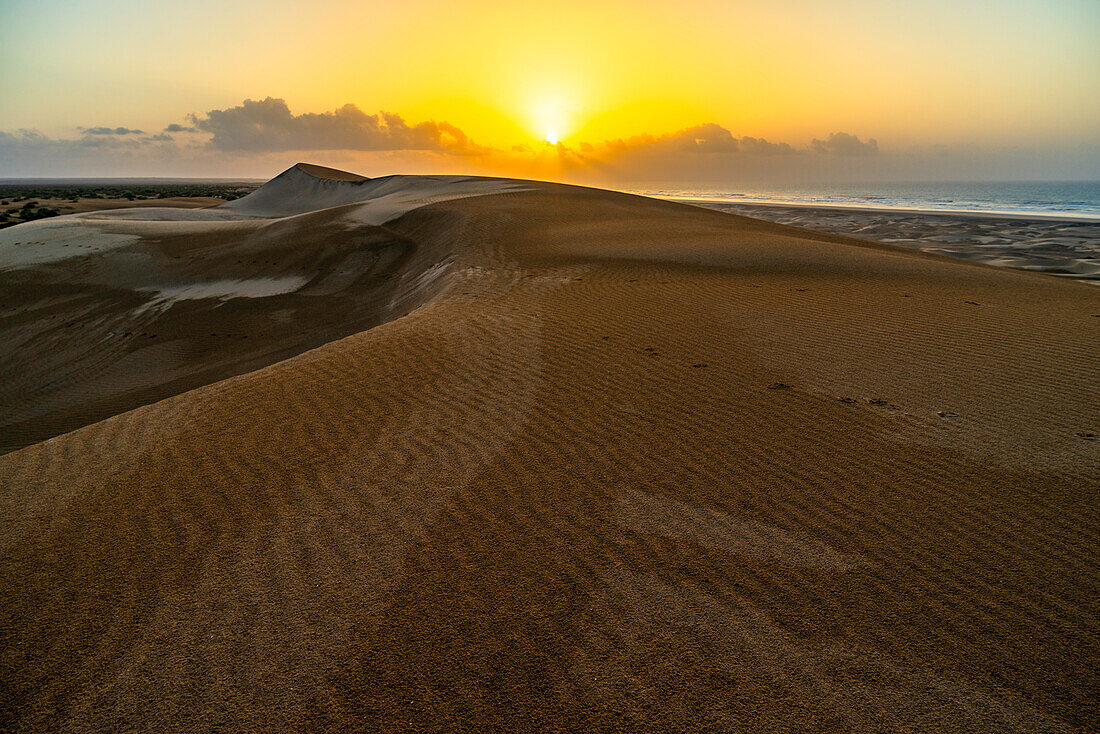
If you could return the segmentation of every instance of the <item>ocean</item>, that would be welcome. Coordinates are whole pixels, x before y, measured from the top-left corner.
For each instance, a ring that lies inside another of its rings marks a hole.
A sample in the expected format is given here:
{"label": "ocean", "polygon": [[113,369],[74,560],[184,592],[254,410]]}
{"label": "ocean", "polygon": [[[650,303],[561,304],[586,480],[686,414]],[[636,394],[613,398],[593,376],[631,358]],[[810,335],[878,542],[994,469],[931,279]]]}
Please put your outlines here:
{"label": "ocean", "polygon": [[635,193],[667,199],[749,203],[828,206],[958,213],[962,212],[1035,216],[1058,216],[1100,220],[1100,181],[1077,181],[1073,182],[995,182],[881,183],[777,186],[729,185],[641,184],[623,189]]}

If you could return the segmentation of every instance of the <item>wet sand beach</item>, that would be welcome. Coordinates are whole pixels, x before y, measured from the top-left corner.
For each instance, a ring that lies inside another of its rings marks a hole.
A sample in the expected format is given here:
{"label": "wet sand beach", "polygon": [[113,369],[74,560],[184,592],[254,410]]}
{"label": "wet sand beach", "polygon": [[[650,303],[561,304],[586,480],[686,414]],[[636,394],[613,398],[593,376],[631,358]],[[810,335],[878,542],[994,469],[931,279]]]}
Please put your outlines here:
{"label": "wet sand beach", "polygon": [[917,249],[980,262],[1100,282],[1100,219],[1082,217],[968,212],[946,212],[836,206],[761,204],[744,204],[714,201],[694,201],[700,206],[789,225]]}

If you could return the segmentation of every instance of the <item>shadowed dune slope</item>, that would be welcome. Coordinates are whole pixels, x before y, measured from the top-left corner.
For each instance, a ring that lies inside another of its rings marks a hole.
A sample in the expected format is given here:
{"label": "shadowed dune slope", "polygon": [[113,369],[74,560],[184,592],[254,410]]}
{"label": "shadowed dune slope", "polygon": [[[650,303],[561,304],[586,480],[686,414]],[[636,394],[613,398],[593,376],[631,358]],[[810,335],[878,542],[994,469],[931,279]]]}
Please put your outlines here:
{"label": "shadowed dune slope", "polygon": [[406,313],[434,293],[452,251],[445,225],[415,240],[380,226],[386,221],[426,202],[513,186],[507,182],[449,177],[389,177],[374,180],[300,163],[243,199],[209,209],[137,208],[66,216],[0,231],[0,447],[0,451],[10,451],[180,392],[259,368]]}
{"label": "shadowed dune slope", "polygon": [[[1100,291],[1080,283],[951,260],[644,198],[530,182],[522,189],[439,202],[405,211],[369,236],[404,244],[445,271],[412,312],[287,359],[147,405],[0,457],[3,576],[0,591],[0,727],[7,730],[308,731],[1087,731],[1097,716],[1098,442],[1100,366],[1095,357]],[[314,213],[321,229],[335,214]]]}

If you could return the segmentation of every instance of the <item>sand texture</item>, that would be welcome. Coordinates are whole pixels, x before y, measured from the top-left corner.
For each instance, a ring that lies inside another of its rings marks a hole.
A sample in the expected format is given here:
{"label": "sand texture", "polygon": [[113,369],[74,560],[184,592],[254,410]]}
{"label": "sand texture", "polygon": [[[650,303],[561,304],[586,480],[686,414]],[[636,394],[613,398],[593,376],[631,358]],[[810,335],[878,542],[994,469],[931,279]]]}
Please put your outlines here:
{"label": "sand texture", "polygon": [[[480,179],[344,179],[302,169],[284,194],[217,208],[224,220],[86,220],[95,251],[75,258],[45,257],[0,272],[6,310],[23,309],[5,321],[5,441],[12,447],[53,436],[0,457],[0,729],[7,731],[760,731],[1089,732],[1097,721],[1098,604],[1100,433],[1100,290],[1079,281],[961,261],[652,199],[565,186]],[[323,208],[303,214],[301,196]]]}
{"label": "sand texture", "polygon": [[244,199],[209,208],[148,207],[88,212],[42,220],[0,231],[0,415],[0,451],[10,451],[180,392],[261,367],[403,314],[420,303],[453,254],[443,234],[415,241],[379,225],[413,208],[435,201],[523,187],[513,182],[455,177],[390,177],[372,180],[300,163]]}

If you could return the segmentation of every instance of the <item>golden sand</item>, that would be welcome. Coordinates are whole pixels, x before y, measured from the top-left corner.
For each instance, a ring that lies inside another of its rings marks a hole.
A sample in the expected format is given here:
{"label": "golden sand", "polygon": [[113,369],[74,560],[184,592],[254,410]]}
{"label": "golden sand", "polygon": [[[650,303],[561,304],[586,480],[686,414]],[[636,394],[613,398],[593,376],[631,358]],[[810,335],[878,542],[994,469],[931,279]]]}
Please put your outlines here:
{"label": "golden sand", "polygon": [[[281,331],[272,346],[227,369],[230,377],[145,405],[0,457],[3,570],[0,592],[0,728],[25,730],[268,731],[1075,731],[1093,726],[1096,702],[1099,443],[1088,438],[1100,424],[1100,290],[1054,277],[979,265],[639,197],[539,184],[533,190],[446,201],[410,211],[377,232],[448,272],[407,314],[372,312],[341,333],[338,297],[319,293],[314,321],[342,337],[319,346]],[[70,400],[93,401],[86,384]],[[262,345],[261,311],[251,337]],[[305,261],[285,271],[319,271]]]}

